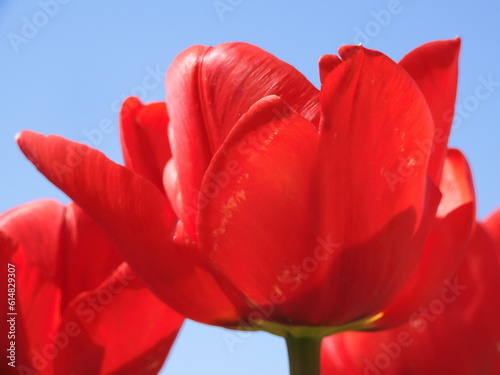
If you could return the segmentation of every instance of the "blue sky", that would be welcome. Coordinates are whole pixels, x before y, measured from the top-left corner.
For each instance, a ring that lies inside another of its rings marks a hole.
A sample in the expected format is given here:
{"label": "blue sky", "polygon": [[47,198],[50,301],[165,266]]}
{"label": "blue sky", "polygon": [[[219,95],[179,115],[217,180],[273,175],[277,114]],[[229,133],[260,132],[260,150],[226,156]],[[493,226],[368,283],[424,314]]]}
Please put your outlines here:
{"label": "blue sky", "polygon": [[[463,40],[460,67],[458,105],[461,110],[457,116],[450,144],[463,150],[471,163],[476,183],[479,216],[483,217],[500,204],[500,146],[500,22],[500,3],[494,0],[441,2],[427,0],[337,1],[288,1],[248,0],[124,1],[28,0],[22,1],[0,0],[0,175],[1,211],[30,200],[51,196],[67,203],[67,198],[43,178],[19,152],[13,136],[24,128],[47,134],[55,133],[76,141],[89,141],[115,161],[121,162],[117,125],[117,109],[122,100],[129,95],[138,95],[144,102],[164,100],[163,74],[176,54],[192,44],[214,45],[228,41],[243,41],[256,44],[296,67],[314,83],[318,85],[317,62],[321,55],[335,52],[340,45],[363,43],[366,47],[379,49],[397,61],[407,52],[424,42],[461,36]],[[229,331],[187,322],[164,369],[164,374],[287,374],[287,362],[284,341],[266,334],[231,336]],[[490,81],[488,98],[477,96],[477,86]],[[101,124],[113,124],[108,133],[97,132]]]}

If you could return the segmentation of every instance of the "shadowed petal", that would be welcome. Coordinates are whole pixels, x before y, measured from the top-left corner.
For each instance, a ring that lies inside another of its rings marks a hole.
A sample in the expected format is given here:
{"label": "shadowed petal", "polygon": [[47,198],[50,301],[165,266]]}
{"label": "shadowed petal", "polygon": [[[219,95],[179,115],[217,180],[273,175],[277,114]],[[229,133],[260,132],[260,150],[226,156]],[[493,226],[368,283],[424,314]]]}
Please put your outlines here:
{"label": "shadowed petal", "polygon": [[443,196],[438,209],[437,216],[418,265],[409,281],[399,296],[384,314],[383,318],[375,322],[374,327],[381,328],[400,323],[408,319],[410,315],[438,294],[452,277],[461,261],[470,239],[475,222],[475,196],[471,173],[467,162],[459,150],[449,150],[447,158],[444,164],[440,188]]}

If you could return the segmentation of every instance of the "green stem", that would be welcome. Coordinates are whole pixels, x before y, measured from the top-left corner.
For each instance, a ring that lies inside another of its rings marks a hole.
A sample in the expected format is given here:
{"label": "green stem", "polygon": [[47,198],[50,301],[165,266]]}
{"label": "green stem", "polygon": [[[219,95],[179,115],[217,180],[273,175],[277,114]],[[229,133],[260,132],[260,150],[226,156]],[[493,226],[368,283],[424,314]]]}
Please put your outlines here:
{"label": "green stem", "polygon": [[321,338],[309,337],[302,337],[300,338],[292,336],[287,336],[286,339],[289,359],[290,375],[320,375],[320,354]]}

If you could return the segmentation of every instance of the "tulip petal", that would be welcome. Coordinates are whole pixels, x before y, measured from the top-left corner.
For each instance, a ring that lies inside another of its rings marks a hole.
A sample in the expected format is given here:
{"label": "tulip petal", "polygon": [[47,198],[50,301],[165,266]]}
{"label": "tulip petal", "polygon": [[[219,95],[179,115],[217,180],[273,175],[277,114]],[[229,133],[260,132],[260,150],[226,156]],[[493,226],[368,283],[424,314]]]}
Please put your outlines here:
{"label": "tulip petal", "polygon": [[138,98],[130,97],[123,104],[120,114],[120,119],[121,141],[124,160],[127,167],[155,184],[159,189],[163,191],[162,179],[164,166],[171,156],[168,140],[168,124],[169,120],[165,103],[155,103],[143,105]]}
{"label": "tulip petal", "polygon": [[57,360],[56,369],[59,374],[145,374],[157,374],[160,370],[181,325],[183,318],[169,308],[153,295],[125,264],[93,291],[80,294],[69,307],[65,313],[56,337],[66,343]]}
{"label": "tulip petal", "polygon": [[116,248],[133,269],[158,296],[173,308],[189,318],[207,323],[222,324],[236,320],[238,313],[235,307],[222,291],[211,275],[203,266],[203,262],[196,251],[191,251],[189,246],[180,247],[172,244],[172,237],[175,225],[175,220],[166,197],[149,181],[127,169],[112,162],[101,153],[86,146],[55,136],[45,136],[24,130],[18,137],[18,143],[24,153],[47,178],[67,194],[96,221],[116,244]]}
{"label": "tulip petal", "polygon": [[414,140],[432,138],[433,122],[426,102],[419,89],[405,71],[382,53],[357,46],[345,46],[339,51],[343,61],[332,70],[326,79],[321,92],[322,120],[320,130],[322,167],[320,174],[322,178],[321,217],[325,217],[324,226],[332,232],[343,233],[343,238],[334,239],[342,243],[358,243],[371,237],[395,216],[411,207],[417,214],[417,225],[421,223],[427,189],[426,176],[427,164],[429,155],[419,150]]}
{"label": "tulip petal", "polygon": [[92,290],[102,283],[123,261],[114,247],[96,223],[76,204],[72,203],[66,207],[65,216],[65,226],[60,245],[59,266],[61,277],[60,283],[62,291],[61,296],[61,311],[65,310],[69,302],[73,300],[82,291]]}
{"label": "tulip petal", "polygon": [[[7,264],[11,264],[15,267],[14,277],[16,286],[14,311],[18,316],[13,316],[16,322],[15,327],[16,341],[16,374],[23,369],[30,369],[43,370],[43,374],[50,374],[52,362],[41,359],[35,364],[32,360],[35,354],[40,352],[46,345],[50,345],[51,341],[48,334],[56,331],[61,317],[60,306],[60,296],[59,273],[57,267],[60,247],[59,243],[64,217],[64,206],[55,201],[46,199],[29,203],[15,208],[5,213],[0,216],[0,258],[7,269]],[[2,274],[1,279],[6,281],[2,285],[8,286],[6,269]],[[7,339],[7,332],[2,331],[2,342],[10,343]]]}
{"label": "tulip petal", "polygon": [[[0,258],[14,268],[16,286],[14,311],[18,314],[6,316],[16,319],[16,372],[47,374],[108,374],[111,366],[117,367],[126,359],[130,364],[113,373],[154,373],[161,365],[174,339],[182,318],[153,296],[129,270],[126,275],[124,267],[110,278],[110,267],[115,268],[117,264],[113,256],[111,247],[97,227],[76,205],[72,204],[67,208],[52,200],[41,200],[20,206],[0,216]],[[87,341],[101,343],[106,348],[89,346],[88,350],[80,350]],[[68,308],[61,301],[72,299],[76,297]],[[151,366],[153,353],[157,358],[156,368]],[[89,294],[86,287],[97,290]],[[162,322],[153,326],[150,322]],[[120,339],[119,333],[127,337]],[[86,332],[81,331],[88,325]],[[101,363],[106,368],[100,369]]]}
{"label": "tulip petal", "polygon": [[[334,66],[324,79],[321,95],[322,120],[320,128],[320,165],[317,184],[320,192],[315,209],[319,218],[319,236],[341,245],[342,251],[335,252],[320,301],[324,301],[332,321],[345,322],[354,317],[365,318],[369,308],[375,309],[387,306],[403,286],[417,263],[440,198],[439,192],[428,178],[426,172],[429,155],[418,149],[414,140],[432,138],[433,126],[432,117],[424,97],[410,76],[399,66],[381,53],[358,46],[346,46],[339,50],[342,61]],[[343,308],[334,307],[334,301]]]}
{"label": "tulip petal", "polygon": [[435,182],[440,181],[441,172],[446,154],[448,137],[450,133],[453,119],[457,88],[458,70],[458,62],[461,40],[459,38],[452,40],[437,41],[425,44],[413,50],[402,59],[399,64],[412,76],[424,95],[431,110],[435,126],[433,138],[417,140],[423,149],[432,150],[428,172]]}
{"label": "tulip petal", "polygon": [[[172,204],[176,204],[179,200],[183,205],[174,209],[181,220],[185,223],[187,231],[192,238],[196,240],[196,233],[194,223],[196,218],[184,212],[184,207],[196,207],[197,192],[192,190],[200,185],[203,174],[212,155],[208,137],[207,137],[198,89],[199,85],[199,67],[203,56],[210,47],[194,46],[178,55],[167,72],[166,79],[167,106],[170,117],[169,136],[175,167],[181,175],[174,177],[182,182],[174,182],[173,185],[178,185],[178,200],[171,200]],[[169,192],[169,197],[173,193]]]}
{"label": "tulip petal", "polygon": [[[176,167],[179,175],[179,184],[183,202],[186,207],[192,207],[196,204],[198,192],[205,172],[213,155],[221,145],[228,133],[240,118],[256,102],[267,95],[277,95],[283,98],[291,107],[313,123],[318,124],[318,91],[306,78],[291,66],[255,46],[243,43],[227,43],[212,48],[197,46],[189,48],[177,57],[167,72],[166,83],[168,109],[171,121],[169,134]],[[195,220],[189,215],[180,215],[191,238],[196,239]],[[189,143],[191,147],[184,147]]]}
{"label": "tulip petal", "polygon": [[[318,135],[315,127],[275,95],[259,100],[240,120],[212,160],[201,186],[198,222],[199,243],[202,251],[208,253],[215,266],[257,306],[261,306],[275,299],[288,299],[291,290],[285,290],[281,277],[287,269],[302,262],[305,256],[316,245],[313,233],[315,218],[311,210],[311,202],[314,198],[313,189],[313,171],[315,166]],[[272,309],[280,310],[282,306],[272,304]]]}
{"label": "tulip petal", "polygon": [[407,284],[393,304],[384,313],[383,318],[375,322],[374,327],[381,328],[406,321],[410,315],[426,304],[442,290],[455,272],[462,259],[471,237],[475,221],[475,199],[471,173],[465,157],[457,150],[450,150],[444,164],[440,189],[443,194],[437,213],[437,217],[435,221],[418,265]]}

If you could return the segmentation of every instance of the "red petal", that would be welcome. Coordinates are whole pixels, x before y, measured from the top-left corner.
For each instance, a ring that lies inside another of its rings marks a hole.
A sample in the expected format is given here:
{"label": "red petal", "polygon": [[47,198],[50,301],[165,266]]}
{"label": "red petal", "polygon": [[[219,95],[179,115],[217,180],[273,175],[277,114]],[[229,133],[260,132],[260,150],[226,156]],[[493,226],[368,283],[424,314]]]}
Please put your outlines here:
{"label": "red petal", "polygon": [[123,260],[109,240],[91,218],[76,205],[72,203],[67,208],[65,214],[65,228],[64,235],[61,239],[61,250],[59,267],[60,269],[62,294],[61,311],[64,311],[68,304],[82,291],[92,290],[102,283]]}
{"label": "red petal", "polygon": [[440,189],[443,194],[443,198],[438,209],[438,216],[434,224],[419,263],[408,283],[393,304],[384,314],[384,318],[374,323],[378,328],[401,323],[422,306],[428,303],[443,287],[443,281],[448,280],[452,277],[461,261],[469,242],[475,222],[475,199],[471,173],[467,162],[462,154],[457,150],[450,150],[444,165]]}
{"label": "red petal", "polygon": [[[31,368],[42,374],[106,374],[111,370],[123,373],[156,373],[168,352],[182,319],[152,295],[135,276],[125,276],[123,269],[92,293],[88,293],[86,288],[94,289],[108,277],[117,264],[110,254],[110,245],[88,217],[73,204],[66,210],[59,203],[49,200],[42,200],[20,206],[0,216],[0,258],[15,267],[16,296],[16,363],[18,371],[32,374]],[[78,293],[78,297],[67,310],[60,301],[69,300]],[[87,344],[86,340],[97,345],[87,350],[80,350]],[[95,371],[86,372],[90,364],[97,366]],[[61,325],[61,310],[65,310],[65,319]],[[53,372],[62,363],[65,370]],[[156,367],[152,367],[152,356],[156,362]],[[105,367],[99,371],[102,361]],[[119,284],[127,284],[125,289]]]}
{"label": "red petal", "polygon": [[169,120],[165,103],[155,103],[144,105],[135,97],[130,97],[123,104],[120,115],[121,135],[121,140],[124,160],[127,167],[142,176],[153,182],[159,189],[163,191],[162,178],[163,172],[166,162],[170,159],[171,155],[168,139],[168,124]]}
{"label": "red petal", "polygon": [[[321,239],[330,238],[333,243],[341,244],[343,250],[336,253],[332,261],[322,300],[331,299],[329,309],[337,302],[337,309],[331,310],[330,315],[340,321],[368,313],[369,308],[384,308],[403,286],[418,261],[429,226],[433,219],[439,198],[439,192],[428,183],[426,171],[429,155],[416,148],[415,141],[432,137],[433,121],[425,99],[409,75],[399,66],[381,53],[360,47],[348,46],[339,50],[343,61],[333,69],[324,81],[321,94],[323,116],[320,131],[320,164],[318,184],[321,188],[317,206]],[[327,289],[336,291],[327,297]]]}
{"label": "red petal", "polygon": [[457,88],[458,68],[458,62],[461,40],[459,38],[452,40],[436,41],[422,45],[405,56],[399,63],[413,78],[424,94],[433,116],[435,127],[433,138],[416,140],[423,149],[433,149],[429,164],[429,174],[436,182],[440,180],[441,170],[446,156],[447,144],[453,119]]}
{"label": "red petal", "polygon": [[[272,303],[273,294],[279,299],[288,300],[290,289],[286,290],[281,277],[287,269],[303,260],[316,245],[312,230],[314,226],[314,215],[311,211],[311,201],[313,197],[313,173],[316,157],[318,135],[314,126],[294,111],[280,98],[273,96],[260,100],[243,116],[214,157],[208,169],[201,187],[198,224],[200,247],[209,254],[212,261],[222,274],[256,305],[270,304],[276,315],[285,307]],[[271,320],[270,313],[264,319]]]}
{"label": "red petal", "polygon": [[181,316],[171,310],[153,295],[127,267],[124,265],[92,292],[82,293],[71,305],[66,312],[57,335],[59,342],[64,343],[65,347],[57,358],[57,374],[140,374],[157,374],[161,368],[183,320]]}
{"label": "red petal", "polygon": [[25,154],[47,178],[66,193],[92,217],[117,244],[117,249],[134,270],[157,295],[182,314],[192,319],[208,323],[223,323],[237,319],[237,310],[222,292],[210,273],[203,268],[203,261],[197,258],[197,253],[188,247],[181,249],[177,246],[173,246],[171,240],[175,225],[175,220],[166,197],[150,182],[129,170],[112,162],[101,153],[84,145],[68,141],[56,136],[46,136],[23,130],[18,139],[18,143]]}
{"label": "red petal", "polygon": [[[308,80],[292,67],[266,52],[254,46],[243,43],[227,43],[212,48],[196,46],[185,51],[176,58],[167,73],[166,83],[167,89],[167,105],[171,118],[170,139],[176,167],[179,174],[180,191],[185,206],[192,207],[196,204],[198,192],[205,172],[213,155],[221,145],[230,130],[244,113],[258,100],[269,95],[277,95],[283,98],[291,107],[316,124],[318,120],[318,92]],[[187,231],[193,239],[196,235],[194,219],[182,214]]]}
{"label": "red petal", "polygon": [[[194,225],[194,219],[184,212],[184,207],[196,207],[197,192],[192,190],[199,186],[204,172],[211,158],[212,154],[206,132],[201,106],[198,89],[199,83],[199,67],[203,56],[210,47],[194,46],[178,55],[167,72],[166,78],[167,106],[170,116],[169,137],[176,168],[181,172],[182,187],[179,188],[179,201],[183,202],[182,206],[178,206],[175,210],[178,215],[187,226],[186,230],[192,238],[196,239],[196,233]],[[176,199],[173,203],[178,203]]]}
{"label": "red petal", "polygon": [[[60,252],[59,242],[64,218],[64,207],[56,201],[48,200],[40,200],[17,207],[5,213],[0,216],[0,233],[4,239],[0,241],[0,258],[6,269],[1,276],[2,283],[7,290],[7,265],[12,264],[15,269],[15,278],[16,290],[15,295],[16,329],[16,365],[20,372],[21,368],[40,369],[33,366],[31,361],[35,353],[40,353],[43,347],[51,343],[49,334],[56,331],[61,318],[60,311],[60,292],[58,268],[58,259]],[[2,341],[5,349],[9,348],[10,342],[7,338],[7,332],[3,330]],[[52,362],[46,361],[42,374],[50,374]],[[4,319],[11,318],[4,313]],[[8,306],[6,299],[3,306]],[[2,365],[4,369],[5,360]]]}
{"label": "red petal", "polygon": [[418,149],[415,144],[416,140],[432,137],[433,122],[425,100],[417,86],[402,68],[381,53],[360,47],[348,46],[339,51],[344,60],[329,74],[322,88],[322,93],[321,158],[326,161],[322,165],[320,186],[324,186],[321,199],[325,228],[331,228],[325,232],[343,233],[342,238],[336,238],[335,241],[348,244],[361,242],[375,234],[395,216],[409,209],[416,211],[417,225],[421,222],[426,194],[426,169],[429,155]]}

